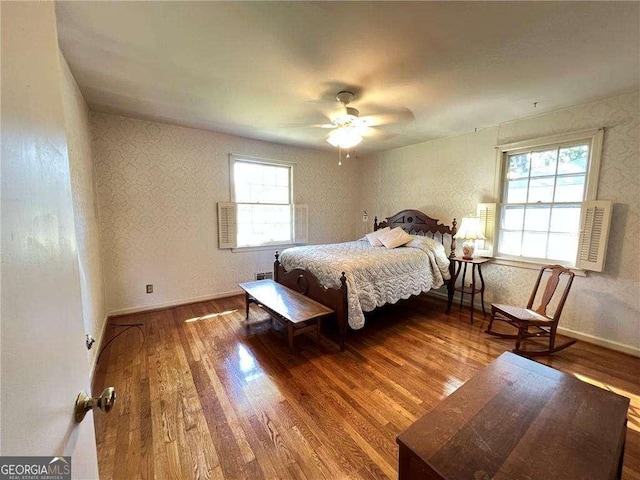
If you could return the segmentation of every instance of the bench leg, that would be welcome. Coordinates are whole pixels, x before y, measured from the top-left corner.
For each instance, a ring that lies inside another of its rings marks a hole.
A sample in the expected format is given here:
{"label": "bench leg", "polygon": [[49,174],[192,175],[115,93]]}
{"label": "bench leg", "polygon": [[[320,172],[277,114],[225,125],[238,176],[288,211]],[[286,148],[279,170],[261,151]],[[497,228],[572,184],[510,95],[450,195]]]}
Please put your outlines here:
{"label": "bench leg", "polygon": [[288,343],[290,352],[293,352],[293,346],[294,336],[293,327],[293,323],[289,322],[287,322]]}
{"label": "bench leg", "polygon": [[321,323],[321,319],[319,318],[317,319],[316,330],[316,340],[319,344],[320,340]]}
{"label": "bench leg", "polygon": [[246,322],[245,323],[245,327],[248,334],[250,328],[249,321],[249,316],[250,304],[252,300],[249,294],[245,292],[246,310],[246,314],[245,318]]}

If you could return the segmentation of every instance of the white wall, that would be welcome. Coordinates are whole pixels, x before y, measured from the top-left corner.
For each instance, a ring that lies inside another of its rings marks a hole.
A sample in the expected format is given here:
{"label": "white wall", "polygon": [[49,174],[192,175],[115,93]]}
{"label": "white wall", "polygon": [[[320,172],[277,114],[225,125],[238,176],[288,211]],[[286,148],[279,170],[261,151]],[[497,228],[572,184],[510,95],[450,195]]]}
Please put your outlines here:
{"label": "white wall", "polygon": [[[614,209],[606,268],[603,273],[589,273],[587,278],[577,277],[563,313],[561,326],[580,337],[604,341],[605,345],[640,354],[640,263],[638,258],[640,231],[638,220],[640,211],[640,113],[638,92],[560,110],[556,112],[520,120],[463,135],[394,150],[376,155],[362,162],[361,175],[363,181],[361,207],[382,218],[405,208],[416,208],[448,224],[454,216],[460,218],[475,212],[477,202],[492,201],[495,175],[495,145],[591,128],[606,127],[598,192],[598,199],[614,201]],[[536,270],[490,264],[483,268],[487,284],[486,298],[491,301],[525,304],[535,279]]]}
{"label": "white wall", "polygon": [[[237,282],[254,280],[255,271],[272,271],[275,248],[263,251],[235,253],[218,249],[216,202],[230,200],[228,153],[295,162],[294,178],[294,202],[309,205],[309,230],[311,243],[325,243],[351,240],[364,232],[358,209],[358,179],[355,161],[345,161],[343,167],[337,166],[337,153],[291,147],[222,134],[100,113],[91,113],[94,164],[96,174],[103,264],[107,296],[107,310],[111,313],[188,301],[238,292]],[[154,294],[145,294],[145,284],[154,284]]]}
{"label": "white wall", "polygon": [[100,250],[100,244],[94,184],[94,172],[91,145],[91,135],[89,123],[89,109],[74,79],[62,54],[60,55],[62,96],[67,138],[67,143],[74,213],[84,323],[85,333],[93,336],[97,340],[92,349],[88,351],[89,364],[93,367],[99,350],[106,317],[106,309]]}

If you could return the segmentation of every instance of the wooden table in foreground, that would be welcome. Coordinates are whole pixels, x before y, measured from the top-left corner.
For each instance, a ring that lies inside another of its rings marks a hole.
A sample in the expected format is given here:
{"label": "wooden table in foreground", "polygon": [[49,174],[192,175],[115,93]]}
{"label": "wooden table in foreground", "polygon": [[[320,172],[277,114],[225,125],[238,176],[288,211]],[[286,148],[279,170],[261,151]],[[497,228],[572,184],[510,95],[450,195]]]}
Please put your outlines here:
{"label": "wooden table in foreground", "polygon": [[399,452],[399,479],[464,479],[543,480],[612,479],[621,477],[629,399],[583,382],[572,376],[510,353],[505,353],[397,437]]}

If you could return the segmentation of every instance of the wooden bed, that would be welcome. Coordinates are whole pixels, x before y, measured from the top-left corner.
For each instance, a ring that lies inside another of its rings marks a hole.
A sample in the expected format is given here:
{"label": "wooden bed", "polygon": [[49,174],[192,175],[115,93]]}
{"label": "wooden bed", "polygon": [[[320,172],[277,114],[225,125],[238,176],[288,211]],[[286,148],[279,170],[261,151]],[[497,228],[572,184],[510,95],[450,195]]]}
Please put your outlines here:
{"label": "wooden bed", "polygon": [[[340,279],[341,288],[324,288],[312,273],[301,269],[294,269],[290,271],[286,271],[279,261],[279,253],[276,251],[274,266],[274,280],[307,296],[321,303],[334,310],[340,333],[340,349],[344,350],[348,328],[347,281],[344,271]],[[374,222],[374,231],[386,227],[394,228],[399,226],[411,234],[425,235],[437,240],[444,244],[445,235],[449,235],[451,239],[449,259],[455,258],[455,240],[453,236],[456,232],[457,221],[453,219],[451,226],[441,224],[436,220],[417,210],[403,210],[379,223],[375,217]],[[454,274],[454,264],[452,260],[449,267],[450,279],[446,281],[449,300],[453,298],[454,291],[452,281]]]}

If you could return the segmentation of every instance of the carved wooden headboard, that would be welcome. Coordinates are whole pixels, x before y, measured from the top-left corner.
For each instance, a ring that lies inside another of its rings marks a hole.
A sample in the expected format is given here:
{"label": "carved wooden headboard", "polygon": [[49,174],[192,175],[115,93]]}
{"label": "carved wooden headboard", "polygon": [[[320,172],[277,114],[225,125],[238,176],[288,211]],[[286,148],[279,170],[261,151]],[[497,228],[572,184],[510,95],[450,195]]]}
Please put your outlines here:
{"label": "carved wooden headboard", "polygon": [[451,235],[451,250],[450,257],[454,258],[456,244],[454,236],[457,230],[457,223],[454,217],[451,227],[440,223],[438,219],[434,219],[423,213],[417,210],[408,209],[399,212],[385,219],[385,221],[378,223],[376,216],[374,220],[374,231],[382,228],[389,227],[391,228],[400,227],[411,234],[423,234],[435,239],[439,233],[440,242],[444,244],[444,235]]}

